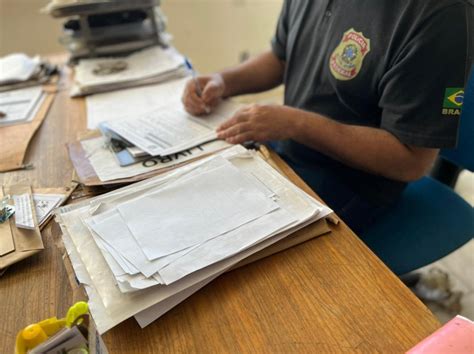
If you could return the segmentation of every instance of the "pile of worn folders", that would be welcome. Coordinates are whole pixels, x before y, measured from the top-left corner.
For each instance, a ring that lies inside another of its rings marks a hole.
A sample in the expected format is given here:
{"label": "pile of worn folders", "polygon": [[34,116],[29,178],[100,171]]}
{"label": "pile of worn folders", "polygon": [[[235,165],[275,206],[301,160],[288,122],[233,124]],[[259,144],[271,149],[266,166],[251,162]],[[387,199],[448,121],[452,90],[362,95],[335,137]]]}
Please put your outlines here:
{"label": "pile of worn folders", "polygon": [[90,310],[100,334],[133,316],[143,328],[214,279],[243,260],[265,249],[300,229],[328,215],[331,211],[283,177],[256,153],[239,146],[234,146],[213,155],[158,176],[73,205],[56,209],[56,219],[61,227],[64,242],[77,278],[84,286],[88,294]]}
{"label": "pile of worn folders", "polygon": [[125,56],[83,59],[75,66],[75,70],[74,85],[71,91],[71,97],[80,96],[122,89],[132,87],[159,83],[188,75],[188,71],[185,65],[184,57],[180,54],[172,47],[164,48],[158,45],[149,48],[134,52]]}

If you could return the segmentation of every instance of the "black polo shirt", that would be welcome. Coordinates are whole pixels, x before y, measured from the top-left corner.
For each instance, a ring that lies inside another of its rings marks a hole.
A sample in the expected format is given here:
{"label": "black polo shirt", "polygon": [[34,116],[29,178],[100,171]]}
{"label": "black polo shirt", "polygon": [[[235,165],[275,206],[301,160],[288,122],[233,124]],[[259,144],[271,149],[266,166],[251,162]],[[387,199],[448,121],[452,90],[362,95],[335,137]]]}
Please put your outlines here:
{"label": "black polo shirt", "polygon": [[[391,133],[405,144],[433,148],[447,148],[456,146],[458,124],[463,95],[467,56],[467,27],[466,23],[467,3],[458,0],[285,0],[272,44],[273,53],[287,64],[284,79],[286,105],[318,113],[343,123],[381,128]],[[278,150],[288,161],[314,168],[314,173],[323,170],[347,185],[356,193],[377,204],[387,205],[394,201],[400,194],[406,184],[348,167],[310,148],[291,140],[278,142]]]}

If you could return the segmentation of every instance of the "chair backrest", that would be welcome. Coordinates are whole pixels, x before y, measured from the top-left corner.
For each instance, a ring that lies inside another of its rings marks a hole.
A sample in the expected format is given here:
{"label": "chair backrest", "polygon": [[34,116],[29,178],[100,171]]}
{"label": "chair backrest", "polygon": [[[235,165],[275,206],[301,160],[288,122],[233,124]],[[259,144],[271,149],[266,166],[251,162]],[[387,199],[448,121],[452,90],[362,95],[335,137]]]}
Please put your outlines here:
{"label": "chair backrest", "polygon": [[473,65],[464,93],[464,98],[460,120],[458,142],[458,146],[454,149],[442,149],[439,155],[446,159],[462,168],[467,169],[474,172],[474,67]]}

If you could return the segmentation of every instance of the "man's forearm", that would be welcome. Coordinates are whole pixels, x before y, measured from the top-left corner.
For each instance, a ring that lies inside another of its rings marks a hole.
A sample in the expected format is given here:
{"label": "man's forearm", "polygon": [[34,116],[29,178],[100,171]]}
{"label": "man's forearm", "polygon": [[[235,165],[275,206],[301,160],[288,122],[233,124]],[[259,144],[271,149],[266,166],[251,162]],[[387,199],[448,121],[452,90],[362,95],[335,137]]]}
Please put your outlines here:
{"label": "man's forearm", "polygon": [[417,179],[424,175],[436,157],[438,150],[413,147],[406,146],[390,133],[381,129],[343,124],[332,120],[315,113],[300,110],[288,107],[282,107],[282,114],[289,115],[295,125],[291,134],[292,139],[323,153],[343,163],[362,170],[389,178],[402,181],[409,181]]}
{"label": "man's forearm", "polygon": [[235,67],[225,70],[220,73],[225,83],[225,88],[224,97],[236,96],[236,95],[259,92],[271,89],[281,84],[283,80],[284,70],[284,63],[279,60],[271,51],[269,51],[250,59]]}

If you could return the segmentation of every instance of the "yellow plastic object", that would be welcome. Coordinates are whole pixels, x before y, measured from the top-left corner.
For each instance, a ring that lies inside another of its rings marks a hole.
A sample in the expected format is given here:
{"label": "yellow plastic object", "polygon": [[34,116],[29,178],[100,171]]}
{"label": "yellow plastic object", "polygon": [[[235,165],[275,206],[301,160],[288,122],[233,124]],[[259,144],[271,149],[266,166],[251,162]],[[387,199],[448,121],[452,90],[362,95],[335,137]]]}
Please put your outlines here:
{"label": "yellow plastic object", "polygon": [[55,334],[56,333],[66,325],[66,323],[65,319],[58,319],[54,317],[42,321],[37,324],[38,325],[42,328],[46,335],[49,337]]}
{"label": "yellow plastic object", "polygon": [[42,321],[38,323],[29,325],[22,330],[17,334],[16,341],[16,354],[23,354],[45,341],[51,336],[66,325],[66,321],[63,319],[58,319],[54,317]]}
{"label": "yellow plastic object", "polygon": [[16,338],[16,343],[15,354],[25,354],[30,350],[42,343],[61,329],[65,327],[71,327],[76,321],[80,317],[88,313],[88,306],[86,302],[79,302],[75,304],[68,310],[66,318],[58,319],[55,317],[49,318],[35,324],[32,324],[19,331]]}
{"label": "yellow plastic object", "polygon": [[21,335],[27,347],[32,347],[36,346],[41,343],[47,339],[47,336],[44,330],[37,324],[33,324],[28,326],[23,330]]}
{"label": "yellow plastic object", "polygon": [[80,317],[87,314],[88,312],[88,305],[85,301],[81,301],[76,303],[68,310],[66,318],[66,325],[67,327],[71,327],[74,322]]}

